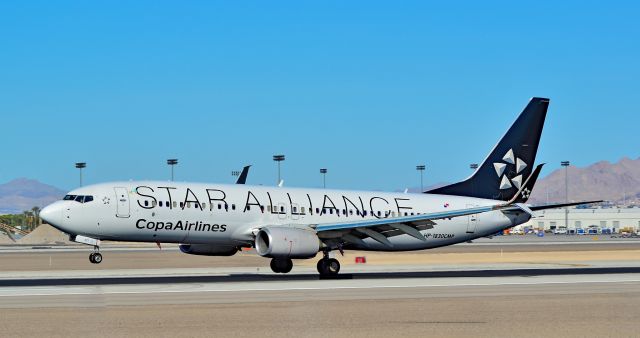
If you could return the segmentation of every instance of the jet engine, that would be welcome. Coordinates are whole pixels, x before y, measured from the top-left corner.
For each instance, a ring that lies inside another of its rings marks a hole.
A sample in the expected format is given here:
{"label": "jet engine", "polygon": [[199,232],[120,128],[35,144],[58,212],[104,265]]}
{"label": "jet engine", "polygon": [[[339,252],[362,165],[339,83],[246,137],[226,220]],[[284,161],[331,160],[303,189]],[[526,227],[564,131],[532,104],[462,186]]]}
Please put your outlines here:
{"label": "jet engine", "polygon": [[238,249],[237,247],[229,246],[222,246],[210,244],[180,244],[179,247],[181,252],[188,254],[194,255],[215,256],[231,256],[237,253]]}
{"label": "jet engine", "polygon": [[264,257],[279,258],[311,258],[315,256],[320,249],[321,242],[314,231],[299,228],[279,227],[267,227],[259,231],[256,236],[255,243],[255,247],[258,254]]}

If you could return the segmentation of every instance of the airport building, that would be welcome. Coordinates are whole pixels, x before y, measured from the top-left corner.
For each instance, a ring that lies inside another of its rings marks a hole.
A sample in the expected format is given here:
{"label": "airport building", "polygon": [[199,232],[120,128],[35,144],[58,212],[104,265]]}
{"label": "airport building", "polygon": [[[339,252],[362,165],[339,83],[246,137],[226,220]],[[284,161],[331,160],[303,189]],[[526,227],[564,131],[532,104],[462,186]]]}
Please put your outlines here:
{"label": "airport building", "polygon": [[588,229],[593,232],[602,233],[636,232],[640,231],[640,208],[636,207],[632,208],[596,208],[584,209],[568,208],[568,224],[565,220],[565,209],[551,209],[536,212],[537,217],[533,218],[528,222],[516,227],[520,229],[533,229],[538,230],[553,231],[557,229],[565,228],[568,233],[588,233]]}

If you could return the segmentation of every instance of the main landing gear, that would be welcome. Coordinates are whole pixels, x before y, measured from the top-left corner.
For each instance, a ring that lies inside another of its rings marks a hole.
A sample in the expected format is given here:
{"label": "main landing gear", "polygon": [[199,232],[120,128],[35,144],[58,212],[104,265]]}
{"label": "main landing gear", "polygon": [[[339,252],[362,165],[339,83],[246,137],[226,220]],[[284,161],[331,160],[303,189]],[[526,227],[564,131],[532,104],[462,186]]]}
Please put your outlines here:
{"label": "main landing gear", "polygon": [[337,275],[340,270],[340,264],[338,260],[334,258],[329,258],[329,252],[324,250],[323,254],[323,258],[318,261],[317,266],[317,270],[321,276],[333,276]]}
{"label": "main landing gear", "polygon": [[98,264],[101,263],[103,258],[100,252],[99,253],[99,248],[98,246],[94,246],[94,252],[89,255],[89,261],[94,264]]}
{"label": "main landing gear", "polygon": [[287,273],[291,271],[293,266],[293,263],[291,259],[285,258],[273,258],[271,261],[270,266],[273,272],[278,273]]}

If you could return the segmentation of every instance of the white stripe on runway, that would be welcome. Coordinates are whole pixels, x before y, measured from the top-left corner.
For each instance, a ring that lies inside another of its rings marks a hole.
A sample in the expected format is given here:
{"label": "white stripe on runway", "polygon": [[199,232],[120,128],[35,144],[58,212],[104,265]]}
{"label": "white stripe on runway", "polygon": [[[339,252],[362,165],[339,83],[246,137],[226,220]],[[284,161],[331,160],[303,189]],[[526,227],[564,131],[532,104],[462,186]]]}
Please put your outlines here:
{"label": "white stripe on runway", "polygon": [[[417,280],[392,281],[394,284],[381,283],[382,281],[372,281],[366,285],[349,285],[363,282],[354,280],[340,281],[323,281],[287,282],[294,286],[266,287],[255,287],[255,284],[265,284],[252,282],[236,282],[220,285],[204,284],[134,285],[71,286],[51,287],[44,288],[34,287],[13,287],[0,289],[0,297],[84,295],[137,294],[168,294],[214,292],[266,292],[348,290],[419,288],[454,287],[514,286],[533,286],[556,285],[635,283],[640,283],[639,275],[610,275],[608,279],[582,280],[577,278],[570,280],[553,280],[554,278],[539,280],[533,277],[521,277],[491,278],[492,282],[477,283],[469,282],[470,278],[462,278],[458,281],[449,281],[443,284],[440,278],[440,283],[422,284],[412,284],[412,282],[425,282],[421,279]],[[580,276],[548,276],[552,277],[560,277],[566,279]],[[504,282],[503,279],[520,279],[521,281]],[[304,286],[299,284],[312,284],[309,286]],[[281,284],[283,282],[269,282]]]}

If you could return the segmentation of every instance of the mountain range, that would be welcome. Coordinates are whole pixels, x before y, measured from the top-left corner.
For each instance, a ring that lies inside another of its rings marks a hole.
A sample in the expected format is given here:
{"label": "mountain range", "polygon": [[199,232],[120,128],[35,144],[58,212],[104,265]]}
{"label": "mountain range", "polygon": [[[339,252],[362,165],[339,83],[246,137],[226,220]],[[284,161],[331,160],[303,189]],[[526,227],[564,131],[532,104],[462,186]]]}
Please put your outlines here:
{"label": "mountain range", "polygon": [[[583,168],[572,166],[567,167],[567,178],[570,201],[595,200],[605,200],[617,204],[633,204],[640,205],[640,158],[636,159],[623,158],[615,164],[607,161],[600,161]],[[59,188],[31,179],[19,178],[0,185],[0,214],[18,213],[29,210],[35,206],[42,207],[64,196],[65,192]],[[555,170],[537,182],[532,192],[529,202],[535,204],[562,202],[565,200],[565,168]],[[420,188],[409,188],[410,192],[418,192]],[[427,188],[433,188],[445,185],[444,182]]]}
{"label": "mountain range", "polygon": [[[616,163],[611,163],[607,161],[600,161],[583,168],[568,165],[566,174],[568,190],[568,197],[569,201],[600,200],[610,201],[614,204],[640,204],[640,158],[634,160],[629,158],[624,158]],[[548,175],[534,186],[529,202],[533,204],[561,202],[565,201],[565,169],[558,169]]]}
{"label": "mountain range", "polygon": [[66,194],[63,190],[40,182],[36,180],[24,178],[19,178],[0,185],[0,214],[11,214],[20,213],[26,210],[30,210],[35,206],[42,208],[44,206],[62,198]]}

